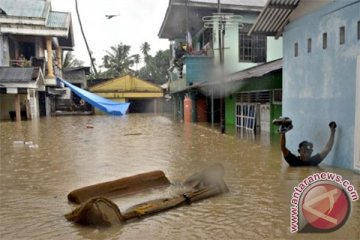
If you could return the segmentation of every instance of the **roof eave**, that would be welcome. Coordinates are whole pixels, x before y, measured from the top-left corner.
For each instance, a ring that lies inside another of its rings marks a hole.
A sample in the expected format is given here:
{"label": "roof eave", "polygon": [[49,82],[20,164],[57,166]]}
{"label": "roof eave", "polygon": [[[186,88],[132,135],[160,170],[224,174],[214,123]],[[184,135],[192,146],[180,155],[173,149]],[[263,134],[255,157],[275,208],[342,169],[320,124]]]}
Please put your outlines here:
{"label": "roof eave", "polygon": [[261,12],[256,21],[251,28],[248,33],[249,36],[254,33],[265,34],[269,36],[274,36],[277,38],[282,34],[284,27],[288,24],[291,13],[295,10],[301,0],[286,0],[283,2],[277,2],[274,0],[269,0]]}

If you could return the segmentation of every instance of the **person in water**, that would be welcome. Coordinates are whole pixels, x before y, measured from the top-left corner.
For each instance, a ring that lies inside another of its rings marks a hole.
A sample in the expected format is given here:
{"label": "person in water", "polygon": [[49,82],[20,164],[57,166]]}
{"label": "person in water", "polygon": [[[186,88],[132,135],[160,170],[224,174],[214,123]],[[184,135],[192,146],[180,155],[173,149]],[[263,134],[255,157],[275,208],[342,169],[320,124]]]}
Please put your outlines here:
{"label": "person in water", "polygon": [[330,136],[328,141],[326,145],[322,151],[313,156],[312,157],[313,147],[313,143],[306,141],[302,141],[299,145],[298,152],[300,156],[296,156],[289,151],[286,146],[286,139],[285,132],[282,132],[280,142],[281,146],[281,150],[285,159],[290,166],[317,166],[328,154],[331,150],[333,146],[336,128],[336,123],[334,122],[329,123],[330,132]]}

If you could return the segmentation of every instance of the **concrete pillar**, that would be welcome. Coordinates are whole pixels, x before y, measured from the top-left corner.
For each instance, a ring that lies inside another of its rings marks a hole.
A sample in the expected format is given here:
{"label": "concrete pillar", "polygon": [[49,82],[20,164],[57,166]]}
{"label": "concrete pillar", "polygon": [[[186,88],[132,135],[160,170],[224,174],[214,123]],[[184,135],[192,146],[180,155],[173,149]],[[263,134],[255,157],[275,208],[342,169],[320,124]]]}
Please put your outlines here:
{"label": "concrete pillar", "polygon": [[62,49],[59,45],[59,48],[58,46],[56,50],[57,64],[59,69],[61,70],[62,68]]}
{"label": "concrete pillar", "polygon": [[47,62],[48,73],[47,74],[47,78],[54,78],[53,62],[52,49],[52,40],[51,38],[47,38],[46,41],[47,57],[48,57]]}
{"label": "concrete pillar", "polygon": [[156,115],[157,111],[157,100],[155,99],[153,99],[154,107],[154,112]]}
{"label": "concrete pillar", "polygon": [[14,101],[15,105],[16,119],[16,121],[21,121],[21,114],[20,99],[20,94],[16,94],[15,97],[15,103]]}

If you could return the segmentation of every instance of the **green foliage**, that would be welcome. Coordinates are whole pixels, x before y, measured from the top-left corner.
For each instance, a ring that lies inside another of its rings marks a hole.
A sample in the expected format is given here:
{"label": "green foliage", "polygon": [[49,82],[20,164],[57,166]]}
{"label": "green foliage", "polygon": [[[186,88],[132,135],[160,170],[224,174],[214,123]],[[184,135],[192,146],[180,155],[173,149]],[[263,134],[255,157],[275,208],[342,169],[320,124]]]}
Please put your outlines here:
{"label": "green foliage", "polygon": [[137,67],[141,60],[141,58],[139,54],[130,55],[131,47],[122,43],[116,45],[111,47],[109,51],[106,51],[106,55],[102,59],[103,63],[102,68],[104,71],[99,70],[96,76],[92,73],[90,75],[90,79],[103,78],[111,78],[120,77],[125,75],[130,74],[134,75],[140,78],[154,83],[159,85],[167,82],[167,70],[169,66],[170,51],[168,50],[163,51],[159,50],[154,57],[149,54],[150,49],[150,45],[146,42],[141,45],[140,50],[143,55],[144,65],[141,69],[137,71],[133,70],[134,65]]}
{"label": "green foliage", "polygon": [[130,68],[137,62],[135,61],[139,61],[139,56],[138,54],[129,56],[130,51],[131,47],[122,43],[121,43],[114,46],[110,47],[110,51],[106,51],[106,55],[102,58],[103,62],[102,68],[103,66],[106,70],[104,73],[106,76],[112,78],[122,76],[129,74],[133,74],[134,72],[135,71]]}
{"label": "green foliage", "polygon": [[147,80],[159,85],[164,83],[167,82],[167,70],[169,67],[169,62],[170,54],[169,50],[164,50],[166,51],[159,50],[154,57],[153,57],[149,55],[148,54],[147,59],[145,55],[145,61],[146,65],[139,70],[138,76],[143,79]]}
{"label": "green foliage", "polygon": [[62,65],[63,69],[66,68],[76,67],[83,66],[84,62],[75,58],[75,57],[71,51],[67,51],[63,59],[63,61]]}

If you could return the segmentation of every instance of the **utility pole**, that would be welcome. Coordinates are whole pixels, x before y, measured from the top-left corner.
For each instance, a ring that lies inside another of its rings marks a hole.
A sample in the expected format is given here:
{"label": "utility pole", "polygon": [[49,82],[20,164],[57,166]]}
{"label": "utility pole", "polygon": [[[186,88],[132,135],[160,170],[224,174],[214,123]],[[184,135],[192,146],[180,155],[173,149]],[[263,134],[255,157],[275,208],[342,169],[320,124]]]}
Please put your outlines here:
{"label": "utility pole", "polygon": [[[215,29],[215,23],[218,29],[218,40],[220,73],[221,71],[220,78],[219,98],[220,102],[220,129],[221,133],[225,133],[225,103],[224,105],[225,93],[224,89],[225,81],[224,56],[224,51],[225,47],[224,43],[225,29],[226,26],[236,26],[236,28],[243,28],[242,20],[242,16],[225,13],[221,13],[221,5],[220,0],[218,0],[218,7],[217,12],[211,16],[207,16],[203,17],[204,25],[205,28],[211,28]],[[212,113],[212,123],[213,121],[213,111]],[[213,95],[212,96],[212,104],[213,102]],[[213,89],[211,93],[213,94]]]}
{"label": "utility pole", "polygon": [[223,89],[224,81],[224,45],[225,25],[225,20],[221,15],[221,5],[220,0],[218,0],[218,13],[220,17],[218,27],[219,27],[218,31],[219,45],[219,54],[220,66],[221,76],[220,95],[220,131],[222,134],[225,133],[225,121],[224,117],[225,113],[224,108],[224,93]]}
{"label": "utility pole", "polygon": [[75,5],[78,19],[82,35],[84,39],[85,44],[87,48],[87,49],[90,59],[91,64],[95,74],[97,77],[97,72],[91,52],[85,36],[81,21],[79,12],[78,8],[78,4],[77,0],[75,0]]}

